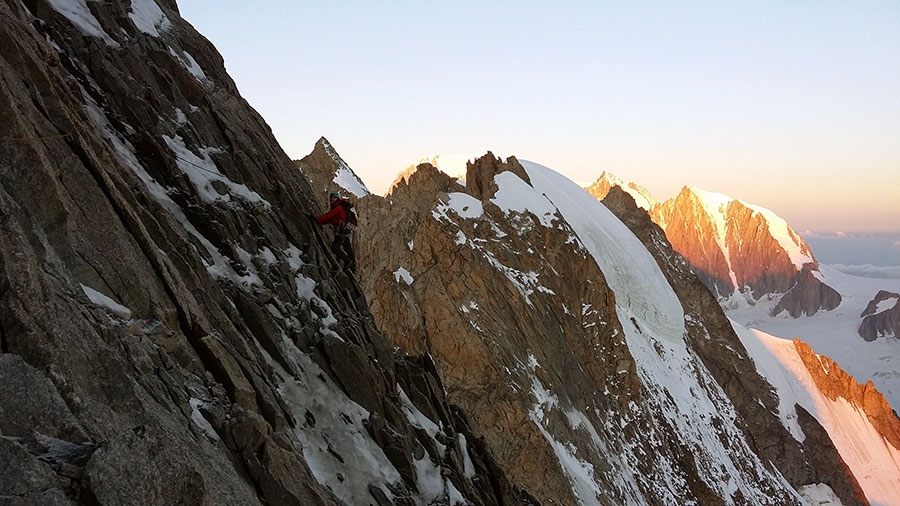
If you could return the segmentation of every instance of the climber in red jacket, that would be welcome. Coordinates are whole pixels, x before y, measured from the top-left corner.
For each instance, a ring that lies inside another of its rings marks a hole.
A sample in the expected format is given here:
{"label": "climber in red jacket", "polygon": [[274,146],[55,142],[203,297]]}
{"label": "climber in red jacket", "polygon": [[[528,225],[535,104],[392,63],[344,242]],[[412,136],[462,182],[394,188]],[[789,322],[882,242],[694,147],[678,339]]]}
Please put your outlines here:
{"label": "climber in red jacket", "polygon": [[356,216],[351,203],[341,197],[338,192],[331,192],[329,196],[331,210],[314,218],[319,225],[331,225],[336,231],[330,249],[341,262],[346,270],[355,272],[355,256],[350,239],[352,230],[357,224]]}

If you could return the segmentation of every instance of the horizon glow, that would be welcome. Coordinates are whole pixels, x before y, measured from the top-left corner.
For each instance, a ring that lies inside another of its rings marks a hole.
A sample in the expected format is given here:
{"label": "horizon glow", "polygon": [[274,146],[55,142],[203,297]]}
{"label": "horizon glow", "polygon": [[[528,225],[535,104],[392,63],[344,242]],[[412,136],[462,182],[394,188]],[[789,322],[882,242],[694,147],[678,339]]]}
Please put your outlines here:
{"label": "horizon glow", "polygon": [[553,5],[535,2],[460,2],[436,4],[401,1],[385,5],[363,2],[319,3],[267,2],[265,8],[233,1],[189,0],[178,2],[183,16],[215,44],[245,99],[260,112],[291,159],[303,158],[323,135],[373,192],[383,194],[399,172],[424,157],[488,151],[540,163],[588,185],[605,170],[649,189],[659,201],[671,198],[684,186],[697,186],[773,210],[798,231],[865,233],[900,232],[900,38],[900,2],[791,3],[768,1],[739,5],[702,1],[667,3],[569,2]]}

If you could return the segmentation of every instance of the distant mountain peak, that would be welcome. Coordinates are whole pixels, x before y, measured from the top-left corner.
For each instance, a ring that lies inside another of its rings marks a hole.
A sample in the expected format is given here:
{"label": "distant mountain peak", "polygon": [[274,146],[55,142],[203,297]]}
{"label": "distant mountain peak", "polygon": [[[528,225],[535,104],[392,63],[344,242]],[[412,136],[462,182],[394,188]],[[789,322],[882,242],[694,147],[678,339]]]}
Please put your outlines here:
{"label": "distant mountain peak", "polygon": [[614,174],[604,171],[598,179],[585,189],[599,200],[605,199],[612,187],[620,187],[635,200],[636,205],[649,213],[653,221],[664,230],[674,249],[684,256],[707,287],[719,296],[726,298],[738,292],[750,292],[755,299],[767,294],[792,292],[790,307],[794,316],[818,309],[833,309],[840,301],[840,295],[823,284],[821,276],[801,276],[805,269],[818,274],[818,264],[808,246],[791,228],[785,220],[769,209],[748,203],[721,193],[710,191],[694,186],[684,186],[676,196],[664,202],[655,201],[647,190],[633,183],[626,183]]}
{"label": "distant mountain peak", "polygon": [[[728,233],[729,216],[742,211],[738,210],[744,208],[750,211],[751,215],[756,214],[761,216],[764,224],[768,227],[768,231],[788,255],[791,261],[798,271],[806,264],[818,265],[808,246],[799,235],[795,233],[785,220],[771,210],[761,206],[750,204],[742,200],[720,193],[708,191],[695,186],[684,187],[676,200],[685,192],[697,198],[709,216],[721,218],[719,222],[721,233]],[[738,206],[733,210],[731,206]]]}
{"label": "distant mountain peak", "polygon": [[805,314],[813,314],[819,309],[833,310],[840,302],[840,295],[822,283],[818,276],[803,275],[804,271],[818,272],[818,265],[807,244],[791,228],[785,220],[769,209],[748,203],[721,193],[708,191],[694,186],[685,186],[676,197],[660,204],[651,210],[652,219],[663,228],[674,248],[685,257],[707,286],[721,297],[728,297],[737,292],[750,292],[756,300],[766,294],[785,294],[791,291],[790,314],[795,317]]}
{"label": "distant mountain peak", "polygon": [[637,206],[648,211],[659,202],[652,195],[650,191],[643,187],[632,182],[626,182],[616,175],[608,171],[604,171],[596,181],[586,188],[589,193],[599,200],[605,198],[611,188],[615,186],[621,187],[624,190],[634,199]]}
{"label": "distant mountain peak", "polygon": [[710,214],[714,214],[718,212],[723,212],[731,202],[740,201],[729,196],[721,193],[705,190],[696,186],[684,186],[676,199],[684,195],[689,197],[692,196],[701,202],[706,208],[710,210]]}

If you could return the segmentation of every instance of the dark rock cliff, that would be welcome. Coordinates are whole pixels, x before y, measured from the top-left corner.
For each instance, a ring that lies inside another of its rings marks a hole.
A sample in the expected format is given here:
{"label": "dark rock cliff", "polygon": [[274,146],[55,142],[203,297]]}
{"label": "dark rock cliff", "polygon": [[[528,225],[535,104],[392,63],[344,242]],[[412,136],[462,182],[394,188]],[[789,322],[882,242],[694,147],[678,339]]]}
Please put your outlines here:
{"label": "dark rock cliff", "polygon": [[[900,337],[900,294],[883,290],[880,290],[867,306],[860,316],[863,319],[858,330],[859,335],[869,342],[874,341],[880,337]],[[876,310],[881,303],[889,306],[880,312]]]}
{"label": "dark rock cliff", "polygon": [[446,402],[439,377],[429,359],[404,357],[377,331],[356,281],[337,271],[319,230],[306,217],[321,210],[320,200],[280,148],[262,118],[240,97],[213,46],[180,17],[174,2],[52,2],[0,0],[0,397],[0,502],[11,504],[235,504],[414,504],[463,498],[475,504],[523,504],[528,502],[508,481],[456,409]]}
{"label": "dark rock cliff", "polygon": [[781,298],[770,313],[774,316],[786,310],[791,317],[796,318],[806,315],[812,315],[821,310],[829,311],[838,307],[842,300],[840,293],[821,281],[817,275],[818,271],[814,269],[813,264],[806,264],[795,276],[794,285]]}
{"label": "dark rock cliff", "polygon": [[[715,302],[646,222],[635,228],[684,305],[684,333],[659,340],[643,322],[656,320],[652,310],[622,319],[609,280],[557,213],[507,212],[491,202],[501,173],[530,189],[528,173],[518,161],[486,157],[471,165],[469,190],[429,166],[420,167],[387,198],[361,198],[360,284],[339,269],[327,249],[328,233],[307,218],[323,209],[323,179],[312,188],[278,145],[262,118],[240,97],[216,50],[180,17],[173,1],[60,2],[0,0],[0,503],[16,505],[228,505],[601,504],[797,504],[800,498],[789,484],[828,483],[846,504],[858,504],[853,485],[819,430],[815,455],[804,458],[775,420],[771,393],[747,364]],[[335,159],[322,142],[306,163],[335,171]],[[647,363],[673,375],[653,378]],[[619,291],[623,299],[647,294]],[[647,346],[632,349],[627,337]],[[675,376],[690,388],[670,384]]]}

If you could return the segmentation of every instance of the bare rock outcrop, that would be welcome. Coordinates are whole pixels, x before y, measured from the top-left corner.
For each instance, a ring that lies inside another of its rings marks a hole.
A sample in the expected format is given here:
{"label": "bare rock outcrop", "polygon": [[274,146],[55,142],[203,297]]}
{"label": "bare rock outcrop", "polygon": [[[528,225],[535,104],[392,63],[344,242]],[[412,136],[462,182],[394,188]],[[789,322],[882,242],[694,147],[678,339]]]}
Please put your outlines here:
{"label": "bare rock outcrop", "polygon": [[838,307],[842,300],[840,293],[823,282],[818,275],[818,271],[813,268],[812,264],[805,264],[803,268],[795,277],[795,285],[784,294],[772,310],[770,315],[775,316],[786,310],[794,318],[798,318],[804,315],[812,315],[821,310],[829,311]]}
{"label": "bare rock outcrop", "polygon": [[486,155],[476,159],[468,164],[466,176],[466,185],[471,195],[481,200],[487,199],[494,195],[497,189],[493,176],[504,171],[508,171],[514,174],[530,185],[530,180],[524,169],[515,157],[508,158],[505,162],[494,155],[489,151]]}
{"label": "bare rock outcrop", "polygon": [[402,262],[415,248],[418,225],[431,215],[435,195],[462,191],[463,187],[453,178],[444,174],[429,164],[422,164],[395,185],[388,199],[372,196],[365,198],[360,206],[360,226],[357,230],[357,261],[360,273],[359,280],[364,293],[380,295],[368,298],[372,313],[381,328],[404,352],[418,356],[428,352],[427,335],[424,316],[412,293],[412,277],[409,271],[410,264]]}
{"label": "bare rock outcrop", "polygon": [[[863,319],[858,330],[859,335],[869,342],[874,341],[879,338],[889,336],[896,337],[900,336],[900,294],[883,290],[880,290],[867,306],[860,316]],[[883,305],[887,307],[879,311],[879,307]]]}

